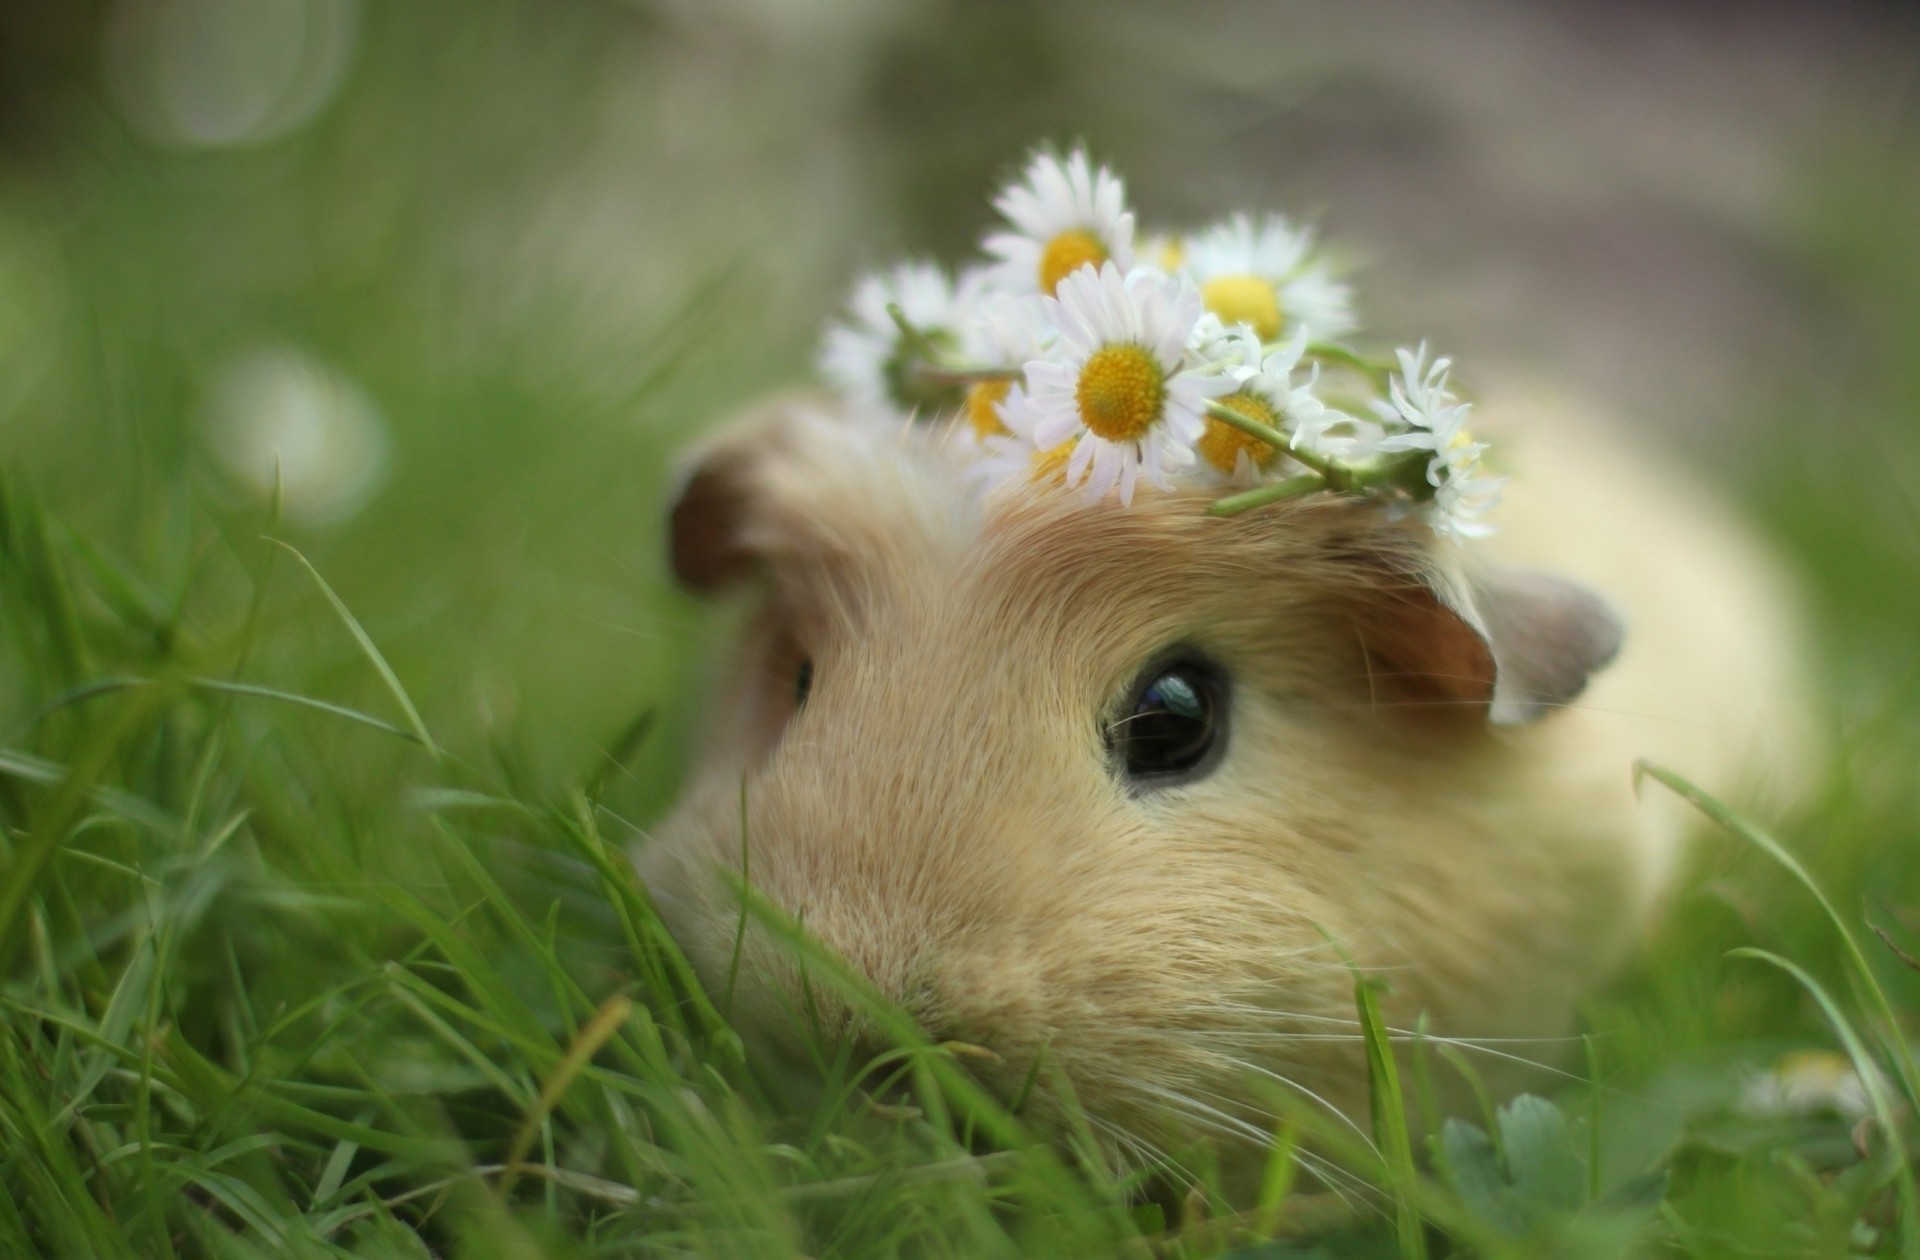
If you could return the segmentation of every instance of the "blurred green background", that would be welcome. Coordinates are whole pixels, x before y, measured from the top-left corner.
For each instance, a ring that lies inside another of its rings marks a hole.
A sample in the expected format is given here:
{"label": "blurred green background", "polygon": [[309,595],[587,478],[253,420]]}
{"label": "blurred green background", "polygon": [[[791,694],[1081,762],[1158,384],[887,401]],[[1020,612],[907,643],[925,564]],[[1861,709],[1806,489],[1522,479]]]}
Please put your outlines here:
{"label": "blurred green background", "polygon": [[[1920,402],[1920,21],[1901,4],[1540,4],[1490,0],[1174,4],[536,0],[16,0],[0,11],[0,473],[10,497],[0,619],[0,746],[60,762],[82,762],[117,695],[72,699],[101,679],[227,675],[401,720],[392,696],[310,578],[261,534],[298,546],[368,630],[443,745],[524,801],[593,783],[615,843],[633,840],[672,800],[716,653],[713,615],[670,590],[660,563],[660,519],[675,450],[760,392],[805,376],[820,327],[860,270],[912,250],[960,261],[988,221],[987,196],[1038,141],[1081,139],[1124,174],[1145,225],[1177,228],[1234,206],[1275,207],[1314,221],[1354,272],[1363,319],[1382,339],[1432,338],[1463,361],[1557,378],[1610,404],[1663,457],[1693,462],[1768,533],[1805,576],[1839,756],[1829,799],[1787,828],[1837,894],[1911,945],[1920,932]],[[348,721],[255,698],[227,697],[216,714],[141,714],[101,778],[179,814],[238,810],[232,877],[200,901],[163,846],[100,838],[103,853],[164,883],[185,942],[244,941],[247,972],[186,950],[170,1003],[210,1055],[258,1037],[232,1009],[285,1009],[318,983],[410,948],[418,927],[323,899],[389,881],[427,889],[443,878],[408,802],[434,775],[423,755]],[[1730,969],[1719,951],[1755,940],[1828,967],[1831,929],[1747,854],[1706,848],[1701,886],[1633,982],[1598,1008],[1620,1068],[1676,1110],[1714,1064],[1819,1039],[1821,1025],[1792,984]],[[35,921],[36,947],[7,962],[14,1000],[43,985],[98,1015],[129,957],[131,901],[105,875]],[[603,994],[626,973],[593,943],[608,908],[575,894],[583,984]],[[547,877],[502,827],[470,842],[537,893]],[[1653,1157],[1675,1128],[1624,1109],[1618,1163]],[[16,847],[41,801],[14,783],[0,797]],[[1920,992],[1889,954],[1885,963],[1909,1033]],[[277,458],[284,519],[269,520]]]}

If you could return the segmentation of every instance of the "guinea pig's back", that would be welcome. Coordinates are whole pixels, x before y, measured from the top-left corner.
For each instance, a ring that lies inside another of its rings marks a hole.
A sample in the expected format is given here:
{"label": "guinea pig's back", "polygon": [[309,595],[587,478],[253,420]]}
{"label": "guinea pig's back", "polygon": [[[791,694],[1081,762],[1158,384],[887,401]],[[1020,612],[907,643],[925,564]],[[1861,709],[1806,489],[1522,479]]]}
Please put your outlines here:
{"label": "guinea pig's back", "polygon": [[[1575,756],[1626,770],[1635,759],[1650,759],[1764,819],[1792,801],[1808,785],[1814,750],[1797,585],[1713,490],[1688,475],[1668,452],[1547,389],[1529,385],[1487,392],[1477,410],[1513,476],[1495,516],[1501,532],[1481,545],[1492,560],[1559,572],[1589,585],[1615,605],[1627,629],[1616,663],[1596,676],[1558,725],[1557,741]],[[1665,788],[1649,783],[1637,808],[1649,894],[1667,887],[1690,817]]]}

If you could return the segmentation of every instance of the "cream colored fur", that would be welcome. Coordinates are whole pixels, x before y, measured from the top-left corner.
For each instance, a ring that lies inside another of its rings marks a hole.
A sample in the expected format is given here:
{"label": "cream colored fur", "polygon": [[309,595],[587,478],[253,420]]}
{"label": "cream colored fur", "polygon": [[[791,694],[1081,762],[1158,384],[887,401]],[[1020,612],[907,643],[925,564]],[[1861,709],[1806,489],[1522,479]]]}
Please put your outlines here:
{"label": "cream colored fur", "polygon": [[[1515,559],[1580,580],[1615,604],[1627,624],[1626,648],[1574,703],[1524,727],[1490,727],[1482,704],[1433,698],[1376,648],[1445,617],[1407,593],[1405,575],[1439,552],[1424,527],[1324,494],[1226,520],[1204,516],[1208,494],[1144,492],[1131,509],[1087,506],[1074,491],[980,498],[958,470],[955,434],[872,429],[802,399],[779,400],[708,445],[691,494],[718,495],[717,509],[681,521],[689,567],[760,574],[760,609],[730,664],[712,732],[678,810],[637,854],[644,877],[697,970],[716,992],[727,982],[740,910],[723,871],[737,873],[745,828],[753,884],[940,1038],[980,1044],[1000,1058],[969,1060],[1003,1094],[1017,1089],[1041,1047],[1118,1150],[1165,1145],[1186,1133],[1264,1127],[1278,1078],[1365,1123],[1364,1066],[1345,955],[1389,982],[1388,1023],[1466,1038],[1551,1038],[1567,1031],[1574,997],[1617,967],[1672,880],[1685,821],[1654,786],[1637,802],[1631,763],[1652,756],[1720,791],[1757,766],[1779,781],[1796,755],[1793,645],[1776,576],[1714,506],[1561,405],[1494,396],[1481,408],[1518,473],[1495,517],[1503,532],[1458,560]],[[1194,644],[1224,666],[1234,682],[1228,749],[1215,772],[1192,784],[1133,796],[1107,763],[1101,721],[1146,662],[1173,643]],[[735,1016],[775,1030],[803,1005],[797,966],[768,935],[748,933]],[[864,1036],[863,1024],[815,984],[828,1036]],[[795,673],[803,656],[814,665],[811,699],[794,712]]]}

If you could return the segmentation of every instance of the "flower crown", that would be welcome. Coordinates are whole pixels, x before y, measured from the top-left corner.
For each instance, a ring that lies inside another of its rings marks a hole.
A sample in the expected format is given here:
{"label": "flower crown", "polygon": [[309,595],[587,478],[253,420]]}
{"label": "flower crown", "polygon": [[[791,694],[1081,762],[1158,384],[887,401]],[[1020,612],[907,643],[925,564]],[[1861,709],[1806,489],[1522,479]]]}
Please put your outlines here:
{"label": "flower crown", "polygon": [[1465,420],[1470,406],[1449,391],[1450,360],[1400,348],[1393,363],[1362,355],[1343,340],[1357,331],[1349,291],[1315,249],[1312,234],[1277,215],[1237,215],[1191,235],[1136,238],[1121,180],[1077,150],[1063,160],[1043,151],[993,202],[1006,224],[982,242],[991,261],[966,268],[954,279],[934,263],[908,262],[864,278],[852,294],[848,317],[827,333],[820,369],[850,400],[871,411],[930,420],[965,419],[976,443],[978,472],[993,483],[1082,485],[1090,502],[1114,493],[1128,506],[1141,479],[1168,490],[1176,479],[1221,487],[1211,512],[1224,515],[1318,491],[1367,496],[1421,517],[1440,536],[1473,537],[1493,532],[1479,517],[1497,502],[1505,478],[1488,475]]}

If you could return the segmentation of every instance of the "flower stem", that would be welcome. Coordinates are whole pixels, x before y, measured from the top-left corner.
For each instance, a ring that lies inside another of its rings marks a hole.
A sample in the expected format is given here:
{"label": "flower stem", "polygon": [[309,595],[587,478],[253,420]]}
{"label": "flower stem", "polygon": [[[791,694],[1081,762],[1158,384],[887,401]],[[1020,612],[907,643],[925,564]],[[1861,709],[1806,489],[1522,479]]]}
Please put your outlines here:
{"label": "flower stem", "polygon": [[992,382],[1019,381],[1023,375],[1023,369],[993,367],[981,365],[956,365],[922,362],[914,369],[921,380],[933,385],[969,385]]}
{"label": "flower stem", "polygon": [[939,353],[939,348],[927,334],[909,321],[901,305],[896,302],[887,304],[886,311],[898,329],[905,344],[917,356],[924,359],[935,358]]}
{"label": "flower stem", "polygon": [[1206,406],[1207,415],[1262,441],[1278,450],[1286,452],[1297,462],[1313,470],[1331,489],[1349,489],[1347,470],[1316,452],[1293,449],[1286,435],[1220,402],[1209,400]]}
{"label": "flower stem", "polygon": [[1388,364],[1366,358],[1343,346],[1327,342],[1313,342],[1306,347],[1305,355],[1310,358],[1349,369],[1363,376],[1384,394],[1388,389],[1392,369]]}
{"label": "flower stem", "polygon": [[914,356],[912,371],[924,383],[937,386],[969,385],[990,382],[1019,380],[1023,374],[1022,369],[976,364],[963,364],[948,360],[942,347],[931,337],[908,320],[902,307],[897,303],[889,303],[886,309],[899,331],[905,346]]}
{"label": "flower stem", "polygon": [[1325,480],[1320,474],[1309,472],[1220,499],[1209,507],[1208,514],[1214,516],[1232,516],[1266,504],[1291,499],[1328,488]]}
{"label": "flower stem", "polygon": [[1434,488],[1426,479],[1426,468],[1432,453],[1422,448],[1388,454],[1360,466],[1346,468],[1347,488],[1362,492],[1378,488],[1399,489],[1418,502],[1433,498]]}

